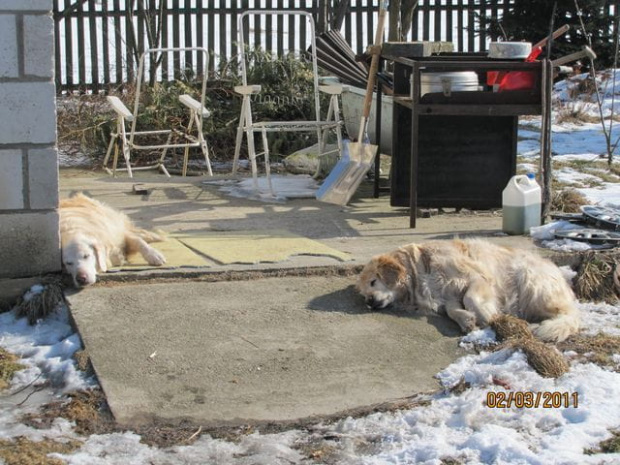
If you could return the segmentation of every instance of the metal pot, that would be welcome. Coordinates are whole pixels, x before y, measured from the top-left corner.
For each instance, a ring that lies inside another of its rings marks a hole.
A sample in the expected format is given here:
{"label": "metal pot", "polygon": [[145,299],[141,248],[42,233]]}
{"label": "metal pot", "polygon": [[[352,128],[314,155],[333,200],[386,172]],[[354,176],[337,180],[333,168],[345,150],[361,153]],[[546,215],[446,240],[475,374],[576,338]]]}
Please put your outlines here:
{"label": "metal pot", "polygon": [[476,72],[470,71],[460,71],[458,72],[437,72],[421,73],[420,84],[421,89],[420,91],[421,95],[428,93],[441,92],[448,97],[452,91],[477,91],[479,88],[478,76]]}

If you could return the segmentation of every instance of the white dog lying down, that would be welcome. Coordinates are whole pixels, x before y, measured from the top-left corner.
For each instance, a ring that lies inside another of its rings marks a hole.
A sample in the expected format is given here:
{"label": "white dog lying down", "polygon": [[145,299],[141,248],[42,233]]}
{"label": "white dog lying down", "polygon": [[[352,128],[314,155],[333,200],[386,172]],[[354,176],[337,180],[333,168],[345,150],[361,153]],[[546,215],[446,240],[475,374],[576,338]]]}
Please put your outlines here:
{"label": "white dog lying down", "polygon": [[492,319],[501,312],[514,315],[533,323],[541,323],[533,329],[536,336],[545,341],[561,341],[579,330],[579,316],[575,304],[575,297],[561,271],[556,265],[532,252],[499,246],[480,239],[439,240],[407,245],[389,253],[374,257],[364,268],[357,283],[357,288],[365,298],[367,305],[373,309],[383,309],[395,302],[405,302],[418,309],[445,313],[458,324],[464,332],[487,326]]}
{"label": "white dog lying down", "polygon": [[165,257],[146,242],[160,242],[164,239],[157,234],[135,227],[127,215],[82,194],[60,201],[60,230],[63,267],[72,277],[76,288],[96,283],[97,272],[106,272],[109,265],[117,266],[122,264],[127,255],[139,252],[150,265],[159,266],[165,263]]}

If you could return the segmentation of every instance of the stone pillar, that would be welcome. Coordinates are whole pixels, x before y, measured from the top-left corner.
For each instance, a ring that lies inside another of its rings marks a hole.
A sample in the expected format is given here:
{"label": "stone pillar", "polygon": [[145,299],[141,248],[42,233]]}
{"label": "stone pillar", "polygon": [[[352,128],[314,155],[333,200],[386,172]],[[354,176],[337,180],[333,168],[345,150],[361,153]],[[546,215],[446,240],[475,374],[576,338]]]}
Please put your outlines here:
{"label": "stone pillar", "polygon": [[59,271],[61,267],[60,245],[58,225],[58,159],[56,145],[56,117],[54,71],[54,31],[51,13],[53,0],[1,0],[0,5],[0,282],[16,278],[39,276],[46,273]]}

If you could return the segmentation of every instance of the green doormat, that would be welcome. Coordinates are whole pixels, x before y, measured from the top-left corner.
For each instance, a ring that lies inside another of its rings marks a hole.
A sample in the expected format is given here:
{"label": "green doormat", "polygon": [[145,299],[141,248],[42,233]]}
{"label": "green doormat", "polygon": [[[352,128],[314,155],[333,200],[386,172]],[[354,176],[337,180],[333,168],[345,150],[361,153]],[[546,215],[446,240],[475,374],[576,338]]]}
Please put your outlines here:
{"label": "green doormat", "polygon": [[201,254],[221,264],[253,264],[263,262],[277,262],[285,260],[292,256],[299,255],[324,256],[331,257],[340,261],[346,261],[351,259],[350,255],[339,251],[315,241],[284,230],[268,230],[259,232],[253,231],[218,232],[187,235],[174,235],[177,239]]}

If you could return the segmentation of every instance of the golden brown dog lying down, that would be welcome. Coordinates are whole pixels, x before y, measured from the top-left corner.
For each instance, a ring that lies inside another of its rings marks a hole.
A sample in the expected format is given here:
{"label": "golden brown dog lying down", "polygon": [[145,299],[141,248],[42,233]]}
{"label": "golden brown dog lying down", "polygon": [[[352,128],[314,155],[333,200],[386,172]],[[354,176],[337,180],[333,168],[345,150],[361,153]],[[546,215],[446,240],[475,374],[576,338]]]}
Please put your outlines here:
{"label": "golden brown dog lying down", "polygon": [[109,265],[120,266],[127,255],[139,252],[150,265],[159,266],[165,263],[165,258],[161,253],[150,246],[147,242],[155,242],[164,240],[160,235],[135,227],[127,215],[82,194],[60,201],[60,229],[63,267],[72,277],[76,288],[96,283],[97,272],[107,272]]}
{"label": "golden brown dog lying down", "polygon": [[389,253],[374,257],[364,268],[357,283],[357,288],[365,298],[367,305],[373,309],[383,309],[395,302],[405,302],[417,309],[445,313],[461,327],[462,331],[468,332],[478,327],[485,327],[499,313],[508,313],[537,324],[533,333],[544,341],[561,341],[579,330],[579,315],[576,308],[574,295],[561,271],[556,265],[532,252],[499,246],[481,239],[466,239],[461,240],[439,240],[407,245]]}

